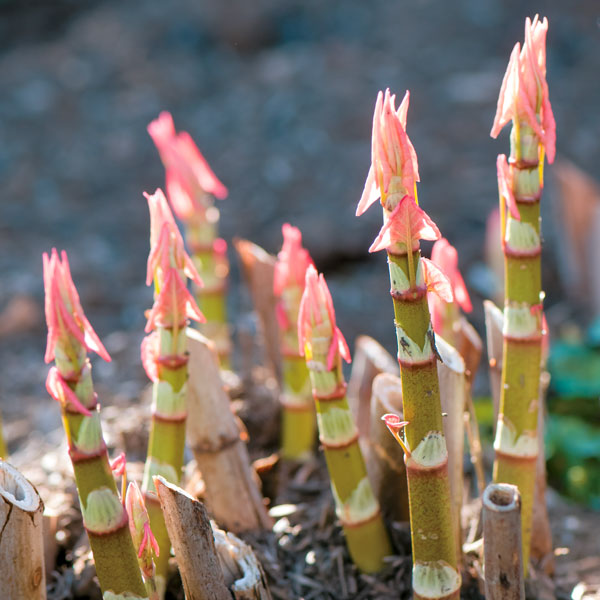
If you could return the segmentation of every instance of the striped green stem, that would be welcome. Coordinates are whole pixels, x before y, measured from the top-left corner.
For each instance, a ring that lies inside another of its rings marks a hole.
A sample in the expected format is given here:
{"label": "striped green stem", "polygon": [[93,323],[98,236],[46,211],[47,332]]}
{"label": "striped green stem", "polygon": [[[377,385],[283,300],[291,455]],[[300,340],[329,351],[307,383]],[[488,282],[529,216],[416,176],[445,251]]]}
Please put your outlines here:
{"label": "striped green stem", "polygon": [[[229,265],[226,253],[226,242],[218,237],[219,210],[211,204],[202,215],[196,212],[185,224],[185,231],[186,241],[192,253],[192,259],[204,284],[203,288],[198,288],[196,292],[196,299],[199,306],[206,319],[205,323],[197,325],[201,332],[207,337],[215,342],[222,368],[230,368],[230,359],[231,345],[227,315],[227,279],[229,271]],[[207,203],[209,197],[205,195]]]}
{"label": "striped green stem", "polygon": [[62,403],[62,415],[82,511],[84,526],[88,534],[98,577],[105,598],[112,597],[118,598],[120,594],[133,598],[146,598],[147,594],[142,579],[132,540],[129,531],[127,514],[118,494],[116,484],[108,460],[106,445],[103,438],[99,411],[94,392],[89,358],[78,362],[84,366],[75,375],[70,362],[64,363],[59,357],[59,349],[57,345],[57,368],[62,377],[77,396],[81,404],[91,412],[90,417],[75,411],[68,403]]}
{"label": "striped green stem", "polygon": [[170,541],[152,478],[159,474],[171,483],[179,484],[183,465],[185,440],[187,380],[188,376],[186,326],[173,328],[158,327],[156,332],[159,347],[157,361],[158,377],[153,386],[152,418],[148,452],[145,468],[142,488],[144,493],[152,530],[160,548],[160,555],[156,559],[156,576],[157,586],[162,595],[165,586],[170,552]]}
{"label": "striped green stem", "polygon": [[542,189],[543,156],[536,136],[528,125],[515,123],[511,135],[511,162],[513,191],[520,215],[520,220],[514,219],[505,209],[505,201],[501,198],[501,215],[504,244],[505,266],[505,289],[503,361],[500,404],[494,448],[496,452],[493,477],[495,483],[508,483],[518,486],[521,496],[523,563],[526,574],[530,547],[531,521],[536,465],[538,451],[537,428],[541,359],[542,323],[541,252],[540,231],[540,201]]}
{"label": "striped green stem", "polygon": [[[312,399],[311,386],[309,374],[304,357],[292,353],[283,355],[282,362],[282,415],[281,454],[284,459],[303,461],[312,456],[315,439],[316,424],[314,403]],[[295,348],[297,344],[297,335]]]}
{"label": "striped green stem", "polygon": [[378,504],[368,479],[364,460],[358,442],[358,434],[346,397],[346,385],[343,376],[339,357],[332,369],[327,370],[327,355],[332,342],[329,331],[326,336],[318,329],[328,329],[330,325],[314,327],[310,354],[306,351],[306,361],[309,371],[317,413],[317,420],[321,443],[323,447],[331,481],[331,487],[335,502],[337,515],[341,522],[352,559],[362,572],[378,572],[384,567],[384,556],[391,554],[391,547]]}
{"label": "striped green stem", "polygon": [[408,481],[413,563],[413,590],[415,599],[459,599],[461,579],[458,569],[457,549],[452,514],[448,473],[448,456],[443,430],[437,367],[437,353],[426,296],[427,290],[424,280],[419,250],[399,255],[388,250],[388,257],[398,345],[398,358],[401,374],[403,405],[403,417],[407,423],[404,433],[408,453],[405,457]]}

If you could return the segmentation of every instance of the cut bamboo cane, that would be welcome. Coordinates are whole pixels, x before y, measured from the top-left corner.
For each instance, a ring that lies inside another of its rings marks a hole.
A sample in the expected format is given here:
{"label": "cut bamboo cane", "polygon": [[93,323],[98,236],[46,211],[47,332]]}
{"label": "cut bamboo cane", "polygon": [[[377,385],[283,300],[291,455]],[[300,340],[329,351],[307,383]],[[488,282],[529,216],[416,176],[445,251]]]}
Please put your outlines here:
{"label": "cut bamboo cane", "polygon": [[[356,424],[360,440],[367,438],[372,429],[370,423],[371,411],[372,385],[375,377],[381,373],[388,373],[394,375],[399,375],[398,362],[374,339],[365,335],[361,335],[356,340],[351,374],[348,385],[348,402]],[[380,428],[381,423],[376,423],[373,427]]]}
{"label": "cut bamboo cane", "polygon": [[44,559],[43,528],[43,504],[36,489],[17,469],[0,459],[0,589],[2,598],[11,599],[44,600],[46,596],[46,581]]}
{"label": "cut bamboo cane", "polygon": [[251,547],[233,534],[217,528],[213,525],[213,531],[215,538],[215,545],[225,578],[225,582],[235,600],[271,600],[271,596],[263,569]]}
{"label": "cut bamboo cane", "polygon": [[188,329],[189,368],[187,433],[189,442],[206,486],[205,500],[208,509],[218,524],[231,531],[239,532],[270,527],[272,523],[264,504],[257,482],[257,477],[251,465],[247,449],[240,436],[239,428],[231,411],[229,398],[224,390],[220,375],[218,358],[213,343],[195,330]]}
{"label": "cut bamboo cane", "polygon": [[244,275],[255,310],[258,315],[263,331],[265,350],[268,359],[275,375],[279,380],[281,375],[281,358],[279,342],[279,329],[275,313],[276,299],[273,292],[273,277],[276,258],[257,245],[247,240],[235,238],[233,243],[239,257]]}
{"label": "cut bamboo cane", "polygon": [[389,433],[381,421],[382,416],[389,413],[398,414],[402,420],[402,394],[400,377],[384,372],[375,376],[372,383],[372,392],[370,421],[371,429],[369,437],[370,451],[366,455],[367,469],[375,495],[379,501],[383,515],[388,519],[396,521],[409,521],[408,489],[405,462],[402,454],[398,452],[398,445],[396,441]]}
{"label": "cut bamboo cane", "polygon": [[154,481],[166,525],[176,558],[187,600],[231,600],[231,596],[225,582],[216,552],[213,533],[208,515],[202,503],[195,499],[177,486],[160,476],[156,476]]}
{"label": "cut bamboo cane", "polygon": [[483,496],[484,558],[485,580],[485,600],[525,600],[522,558],[521,527],[521,506],[520,495],[517,487],[509,484],[489,484],[486,489]]}
{"label": "cut bamboo cane", "polygon": [[467,386],[465,372],[465,363],[459,352],[439,336],[436,336],[436,346],[441,359],[437,364],[440,392],[441,407],[444,415],[443,424],[443,430],[448,453],[448,473],[450,485],[450,492],[457,547],[457,556],[461,558],[462,552],[461,513],[462,507],[464,480],[463,474],[464,444],[464,417]]}

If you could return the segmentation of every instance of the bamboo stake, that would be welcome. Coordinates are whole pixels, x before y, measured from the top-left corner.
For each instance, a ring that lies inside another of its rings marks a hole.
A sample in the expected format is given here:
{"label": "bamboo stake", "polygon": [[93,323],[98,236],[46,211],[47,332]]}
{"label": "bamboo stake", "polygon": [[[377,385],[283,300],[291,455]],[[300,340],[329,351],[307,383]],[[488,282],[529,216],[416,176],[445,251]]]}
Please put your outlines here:
{"label": "bamboo stake", "polygon": [[486,600],[525,600],[522,558],[521,527],[521,506],[520,495],[517,487],[509,484],[489,484],[486,489],[483,496],[484,558],[485,580],[485,592]]}
{"label": "bamboo stake", "polygon": [[461,558],[462,552],[461,514],[463,497],[464,478],[463,474],[464,442],[465,433],[464,428],[464,417],[467,386],[465,372],[465,363],[459,352],[439,336],[436,336],[436,346],[441,359],[437,364],[440,387],[440,398],[442,410],[444,415],[443,428],[448,454],[448,473],[450,485],[450,491],[457,548],[457,556]]}
{"label": "bamboo stake", "polygon": [[400,378],[384,371],[375,376],[372,383],[372,390],[369,443],[371,451],[366,455],[368,473],[372,484],[373,490],[379,501],[384,517],[396,521],[409,521],[408,487],[405,462],[402,455],[398,451],[397,442],[382,425],[381,420],[384,415],[390,413],[397,413],[402,419],[402,392]]}
{"label": "bamboo stake", "polygon": [[279,342],[279,329],[275,313],[276,299],[273,292],[273,282],[275,257],[256,244],[242,238],[234,238],[233,245],[239,257],[243,272],[255,310],[258,315],[263,331],[263,335],[266,354],[278,381],[281,376],[281,356]]}
{"label": "bamboo stake", "polygon": [[43,503],[35,487],[15,468],[0,459],[0,589],[2,598],[18,600],[46,600],[46,581],[44,559],[43,528]]}
{"label": "bamboo stake", "polygon": [[178,487],[160,476],[155,476],[154,482],[169,535],[175,554],[187,600],[231,600],[231,596],[225,582],[216,552],[214,538],[207,512],[203,504]]}
{"label": "bamboo stake", "polygon": [[372,385],[376,376],[381,373],[388,373],[392,375],[399,375],[399,370],[397,362],[375,339],[365,335],[361,335],[356,338],[351,374],[348,385],[348,402],[357,427],[360,441],[368,437],[372,431],[381,429],[380,414],[375,424],[370,423],[372,411]]}
{"label": "bamboo stake", "polygon": [[214,344],[195,330],[188,329],[189,370],[188,391],[188,409],[187,434],[190,445],[206,485],[205,498],[208,510],[219,524],[229,530],[239,532],[270,527],[272,522],[268,514],[258,487],[256,474],[252,468],[246,446],[240,437],[240,432],[230,407],[230,400],[223,388],[219,370],[219,363]]}

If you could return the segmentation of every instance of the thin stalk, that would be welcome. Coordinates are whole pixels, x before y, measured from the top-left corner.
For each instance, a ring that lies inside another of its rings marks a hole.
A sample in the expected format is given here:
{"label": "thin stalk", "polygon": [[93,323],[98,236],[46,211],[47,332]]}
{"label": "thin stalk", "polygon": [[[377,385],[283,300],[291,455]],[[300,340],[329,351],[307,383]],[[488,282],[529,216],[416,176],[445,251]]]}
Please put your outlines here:
{"label": "thin stalk", "polygon": [[520,489],[522,506],[522,535],[524,572],[527,573],[531,534],[531,521],[537,456],[538,452],[537,429],[541,359],[542,325],[541,251],[540,228],[541,166],[537,138],[528,124],[515,122],[511,135],[511,150],[510,163],[512,171],[513,192],[521,218],[517,221],[506,210],[504,230],[505,280],[504,338],[500,404],[495,443],[494,481],[514,484]]}
{"label": "thin stalk", "polygon": [[119,497],[108,459],[106,446],[102,434],[99,411],[93,392],[90,362],[86,359],[83,368],[67,382],[84,406],[90,411],[92,416],[86,416],[71,409],[69,404],[62,404],[62,415],[83,516],[84,526],[88,534],[100,585],[103,592],[111,591],[115,594],[130,593],[142,598],[147,597],[128,527],[128,517]]}
{"label": "thin stalk", "polygon": [[214,206],[212,198],[205,194],[202,199],[203,203],[210,203],[203,214],[195,213],[185,224],[185,233],[186,241],[192,253],[192,259],[204,284],[203,288],[196,288],[196,301],[206,319],[205,323],[198,325],[199,330],[207,337],[215,342],[222,368],[230,368],[230,359],[231,345],[227,314],[227,279],[229,271],[229,264],[226,252],[227,246],[224,240],[218,238],[219,210]]}
{"label": "thin stalk", "polygon": [[166,582],[170,545],[169,537],[152,478],[157,475],[162,475],[167,481],[178,484],[180,480],[183,465],[186,423],[186,398],[188,377],[186,327],[157,327],[159,346],[157,363],[158,369],[158,378],[153,384],[153,395],[152,416],[148,452],[144,473],[142,488],[144,493],[152,530],[160,548],[160,554],[155,560],[157,585],[162,595]]}
{"label": "thin stalk", "polygon": [[[409,256],[388,251],[388,257],[398,343],[398,357],[401,373],[403,404],[403,417],[408,423],[405,429],[405,442],[410,453],[405,456],[408,480],[413,558],[413,589],[415,598],[438,598],[459,599],[461,579],[458,569],[457,549],[448,475],[448,455],[444,438],[437,368],[437,355],[420,263],[420,253],[418,249]],[[415,285],[410,285],[411,273],[415,273]]]}
{"label": "thin stalk", "polygon": [[307,341],[305,354],[312,384],[321,444],[324,450],[336,507],[336,513],[342,524],[351,557],[360,570],[368,573],[380,571],[384,565],[384,558],[391,553],[391,548],[378,503],[373,493],[367,474],[365,463],[358,442],[358,434],[346,397],[346,384],[344,380],[339,353],[333,365],[328,369],[328,353],[332,343],[331,323],[314,326],[310,348]]}
{"label": "thin stalk", "polygon": [[282,459],[302,461],[312,457],[315,442],[316,425],[314,404],[312,399],[311,386],[309,374],[304,358],[297,354],[285,353],[283,357],[282,366],[282,416],[281,449]]}

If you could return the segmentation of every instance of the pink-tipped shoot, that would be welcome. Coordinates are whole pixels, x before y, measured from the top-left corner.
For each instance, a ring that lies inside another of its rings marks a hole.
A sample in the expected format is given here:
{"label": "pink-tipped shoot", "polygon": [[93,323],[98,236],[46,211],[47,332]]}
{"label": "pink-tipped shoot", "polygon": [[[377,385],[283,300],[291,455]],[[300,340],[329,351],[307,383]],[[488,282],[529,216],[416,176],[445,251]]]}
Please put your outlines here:
{"label": "pink-tipped shoot", "polygon": [[200,201],[200,197],[208,192],[221,200],[227,196],[227,188],[221,183],[212,170],[191,137],[187,132],[176,133],[173,119],[170,113],[165,111],[160,113],[159,117],[148,125],[148,131],[157,148],[166,171],[167,193],[174,209],[179,218],[183,220],[189,219],[197,210],[203,210]]}
{"label": "pink-tipped shoot", "polygon": [[523,48],[518,42],[513,49],[500,91],[495,118],[491,132],[492,137],[497,137],[503,127],[512,120],[519,123],[526,122],[535,133],[546,152],[549,164],[553,162],[555,155],[556,134],[554,117],[549,99],[549,93],[546,78],[546,37],[549,23],[545,17],[541,22],[537,14],[532,21],[527,17],[525,27],[525,40]]}
{"label": "pink-tipped shoot", "polygon": [[74,341],[89,351],[93,351],[110,363],[110,357],[85,315],[81,306],[77,291],[72,280],[66,251],[61,251],[60,258],[56,249],[52,249],[51,255],[43,253],[43,271],[45,295],[45,313],[48,330],[47,345],[45,356],[45,363],[51,362],[55,357],[56,346],[61,345],[63,352],[68,354],[70,349],[75,356],[79,353],[73,346]]}
{"label": "pink-tipped shoot", "polygon": [[298,325],[299,351],[301,355],[305,355],[305,347],[310,346],[314,333],[320,337],[330,337],[331,340],[327,357],[327,369],[332,370],[340,356],[347,362],[351,361],[350,353],[344,337],[336,324],[335,315],[332,299],[323,274],[318,275],[316,268],[311,264],[306,271],[305,286],[299,310]]}
{"label": "pink-tipped shoot", "polygon": [[393,209],[398,201],[407,194],[414,198],[416,185],[419,179],[417,156],[413,146],[406,133],[406,119],[410,95],[408,91],[398,109],[395,108],[395,97],[388,88],[384,94],[380,91],[377,98],[373,119],[372,140],[372,162],[361,198],[356,211],[357,217],[362,214],[380,197],[382,205],[389,210]]}

